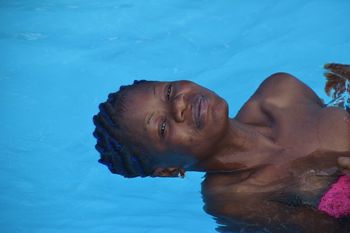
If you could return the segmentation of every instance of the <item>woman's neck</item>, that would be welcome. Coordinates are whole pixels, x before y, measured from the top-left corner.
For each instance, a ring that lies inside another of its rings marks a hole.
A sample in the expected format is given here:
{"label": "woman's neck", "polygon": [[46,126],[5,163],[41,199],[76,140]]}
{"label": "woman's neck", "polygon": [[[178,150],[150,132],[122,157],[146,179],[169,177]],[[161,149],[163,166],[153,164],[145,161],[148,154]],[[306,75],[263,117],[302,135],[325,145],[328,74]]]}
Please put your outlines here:
{"label": "woman's neck", "polygon": [[238,121],[234,119],[229,119],[229,126],[226,134],[218,144],[215,151],[218,151],[205,160],[200,162],[196,165],[194,170],[207,171],[230,171],[240,169],[248,169],[264,165],[271,163],[273,155],[279,151],[282,151],[282,148],[274,143],[271,139],[261,134],[255,127]]}

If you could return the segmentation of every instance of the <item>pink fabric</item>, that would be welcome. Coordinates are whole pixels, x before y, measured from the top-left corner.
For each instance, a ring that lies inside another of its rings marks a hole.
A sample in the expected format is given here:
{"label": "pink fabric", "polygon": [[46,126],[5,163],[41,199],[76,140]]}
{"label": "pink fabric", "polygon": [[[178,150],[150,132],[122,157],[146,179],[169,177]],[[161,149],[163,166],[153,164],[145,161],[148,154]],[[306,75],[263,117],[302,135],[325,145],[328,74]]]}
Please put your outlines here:
{"label": "pink fabric", "polygon": [[346,216],[350,216],[350,175],[346,175],[348,176],[341,176],[336,183],[334,183],[331,187],[323,196],[319,204],[318,209],[327,213],[332,216],[337,218]]}

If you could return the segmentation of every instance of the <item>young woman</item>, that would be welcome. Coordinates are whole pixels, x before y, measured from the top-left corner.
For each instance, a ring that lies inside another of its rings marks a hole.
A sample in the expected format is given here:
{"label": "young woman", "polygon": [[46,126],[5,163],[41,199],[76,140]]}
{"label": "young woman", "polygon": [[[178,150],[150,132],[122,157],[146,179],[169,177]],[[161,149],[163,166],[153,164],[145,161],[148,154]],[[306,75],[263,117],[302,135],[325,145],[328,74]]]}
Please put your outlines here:
{"label": "young woman", "polygon": [[[128,177],[144,176],[164,177],[184,176],[185,171],[204,171],[206,175],[202,190],[206,211],[217,217],[218,222],[227,226],[221,229],[229,232],[239,230],[249,232],[259,231],[280,232],[345,232],[349,231],[345,218],[350,215],[350,176],[345,176],[340,167],[347,168],[350,157],[350,136],[349,113],[340,107],[326,107],[319,97],[306,85],[288,73],[276,73],[265,80],[234,118],[229,118],[227,102],[213,92],[190,81],[163,82],[147,81],[136,82],[130,86],[123,87],[117,92],[109,95],[108,100],[99,106],[100,111],[94,118],[96,129],[94,134],[97,139],[96,149],[101,153],[100,162],[108,166],[111,172]],[[333,89],[337,104],[345,108],[349,105],[346,95],[346,78],[350,79],[350,67],[345,65],[327,64],[328,76],[327,92]]]}

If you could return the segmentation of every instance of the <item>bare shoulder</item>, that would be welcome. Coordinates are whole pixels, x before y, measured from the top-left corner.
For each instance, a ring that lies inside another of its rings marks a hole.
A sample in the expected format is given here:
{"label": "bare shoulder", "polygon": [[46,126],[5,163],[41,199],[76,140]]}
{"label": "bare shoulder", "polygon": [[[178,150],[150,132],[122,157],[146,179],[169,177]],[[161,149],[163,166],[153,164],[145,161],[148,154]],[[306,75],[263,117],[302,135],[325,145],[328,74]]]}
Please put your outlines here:
{"label": "bare shoulder", "polygon": [[313,90],[301,81],[292,75],[287,73],[279,72],[270,76],[263,81],[258,88],[245,104],[242,107],[236,116],[236,119],[246,123],[255,122],[269,122],[269,113],[268,109],[274,108],[275,109],[283,109],[303,105],[314,106],[318,108],[323,106],[322,100],[319,98]]}
{"label": "bare shoulder", "polygon": [[318,104],[321,106],[323,105],[321,100],[313,90],[300,80],[292,75],[287,73],[282,72],[278,72],[270,76],[263,81],[255,93],[256,98],[260,98],[267,99],[265,98],[274,99],[279,99],[280,104],[287,104],[298,102],[309,102]]}

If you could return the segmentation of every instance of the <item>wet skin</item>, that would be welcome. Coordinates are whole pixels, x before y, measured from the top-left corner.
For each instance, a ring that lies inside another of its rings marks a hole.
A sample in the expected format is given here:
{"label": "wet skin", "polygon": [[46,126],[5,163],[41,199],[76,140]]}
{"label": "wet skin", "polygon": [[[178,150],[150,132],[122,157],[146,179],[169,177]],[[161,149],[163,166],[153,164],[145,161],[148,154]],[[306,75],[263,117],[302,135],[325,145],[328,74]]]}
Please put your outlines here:
{"label": "wet skin", "polygon": [[[337,163],[340,157],[350,157],[350,136],[348,124],[349,114],[340,108],[325,108],[319,97],[307,86],[289,74],[277,73],[266,79],[254,94],[244,105],[233,119],[228,118],[228,106],[224,100],[209,90],[188,81],[179,81],[170,83],[156,82],[146,85],[130,94],[127,123],[133,134],[154,156],[155,176],[172,176],[182,170],[204,171],[208,172],[202,190],[206,211],[215,216],[226,216],[226,224],[232,227],[249,225],[255,223],[262,227],[270,225],[272,231],[282,232],[277,226],[282,224],[292,230],[298,229],[302,232],[344,232],[342,226],[334,219],[312,208],[306,208],[306,204],[315,207],[320,197],[339,174]],[[298,198],[300,207],[291,206],[289,199]],[[305,218],[318,222],[306,228],[304,222]]]}
{"label": "wet skin", "polygon": [[125,121],[135,138],[151,151],[156,158],[155,167],[177,167],[189,170],[211,171],[242,168],[251,168],[266,164],[284,162],[305,156],[317,150],[344,151],[349,151],[349,132],[346,121],[349,113],[339,108],[324,108],[322,102],[313,91],[304,84],[290,75],[282,73],[278,73],[265,80],[254,94],[242,107],[235,118],[229,119],[228,114],[228,107],[226,102],[213,92],[194,83],[187,81],[165,82],[153,82],[129,93],[127,117]]}
{"label": "wet skin", "polygon": [[[253,232],[257,229],[267,228],[272,232],[349,232],[350,222],[341,223],[316,209],[318,203],[322,195],[337,178],[340,172],[337,166],[340,160],[345,168],[349,158],[349,128],[348,124],[349,116],[344,110],[337,108],[324,108],[317,96],[306,86],[287,74],[276,74],[267,79],[234,118],[244,123],[254,125],[259,132],[285,148],[273,156],[265,166],[228,174],[208,174],[204,182],[202,191],[206,211],[215,216],[225,216],[225,218],[219,218],[218,222],[226,225],[226,230],[234,232],[244,228],[249,229]],[[309,223],[305,225],[305,219],[308,219]],[[259,113],[258,108],[264,110]],[[256,224],[255,228],[249,224]]]}

